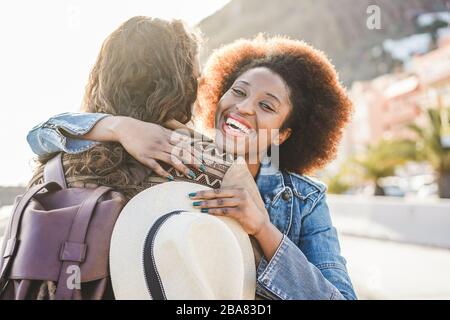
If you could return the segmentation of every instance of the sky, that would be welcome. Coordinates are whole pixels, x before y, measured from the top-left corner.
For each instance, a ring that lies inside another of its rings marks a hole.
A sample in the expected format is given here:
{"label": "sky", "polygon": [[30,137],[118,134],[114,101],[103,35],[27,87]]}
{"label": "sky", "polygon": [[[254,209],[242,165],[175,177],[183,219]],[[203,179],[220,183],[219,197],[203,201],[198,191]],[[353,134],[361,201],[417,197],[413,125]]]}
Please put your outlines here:
{"label": "sky", "polygon": [[33,154],[26,141],[26,134],[33,126],[47,119],[52,115],[68,111],[75,111],[79,109],[88,75],[104,39],[123,22],[135,15],[142,15],[167,19],[175,18],[182,19],[192,26],[227,4],[230,0],[192,0],[188,1],[174,0],[129,0],[125,1],[99,0],[92,1],[70,0],[11,0],[0,2],[0,182],[0,186],[25,184],[31,176]]}

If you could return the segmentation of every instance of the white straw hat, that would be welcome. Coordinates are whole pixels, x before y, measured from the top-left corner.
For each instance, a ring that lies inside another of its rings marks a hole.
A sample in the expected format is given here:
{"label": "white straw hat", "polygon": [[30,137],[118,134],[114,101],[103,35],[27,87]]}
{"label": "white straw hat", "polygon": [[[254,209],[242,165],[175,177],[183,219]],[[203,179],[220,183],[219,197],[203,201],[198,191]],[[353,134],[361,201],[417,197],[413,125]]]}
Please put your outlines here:
{"label": "white straw hat", "polygon": [[115,225],[110,246],[110,270],[115,299],[255,299],[256,276],[255,263],[252,246],[248,235],[236,221],[227,217],[219,217],[203,213],[193,207],[192,200],[188,197],[189,193],[207,189],[205,186],[187,182],[167,182],[144,190],[129,201],[122,211]]}

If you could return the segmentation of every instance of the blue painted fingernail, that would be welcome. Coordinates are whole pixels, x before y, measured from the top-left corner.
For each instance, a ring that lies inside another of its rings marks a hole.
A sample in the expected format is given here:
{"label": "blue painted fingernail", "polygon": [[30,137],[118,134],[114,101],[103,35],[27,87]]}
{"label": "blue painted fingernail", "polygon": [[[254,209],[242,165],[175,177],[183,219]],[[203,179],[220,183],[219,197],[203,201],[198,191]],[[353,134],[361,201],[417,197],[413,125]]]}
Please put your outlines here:
{"label": "blue painted fingernail", "polygon": [[189,195],[187,196],[191,197],[195,197],[196,196],[196,192],[192,192],[194,193],[189,193]]}
{"label": "blue painted fingernail", "polygon": [[171,175],[170,175],[166,178],[170,181],[174,181],[174,177]]}
{"label": "blue painted fingernail", "polygon": [[197,202],[193,202],[193,206],[201,206],[201,201],[195,201]]}
{"label": "blue painted fingernail", "polygon": [[208,208],[202,208],[201,211],[203,213],[208,213]]}
{"label": "blue painted fingernail", "polygon": [[206,172],[206,168],[204,164],[202,164],[201,166],[200,164],[199,170],[202,172]]}
{"label": "blue painted fingernail", "polygon": [[196,177],[195,173],[191,170],[189,170],[188,175],[190,177],[193,179],[197,178]]}

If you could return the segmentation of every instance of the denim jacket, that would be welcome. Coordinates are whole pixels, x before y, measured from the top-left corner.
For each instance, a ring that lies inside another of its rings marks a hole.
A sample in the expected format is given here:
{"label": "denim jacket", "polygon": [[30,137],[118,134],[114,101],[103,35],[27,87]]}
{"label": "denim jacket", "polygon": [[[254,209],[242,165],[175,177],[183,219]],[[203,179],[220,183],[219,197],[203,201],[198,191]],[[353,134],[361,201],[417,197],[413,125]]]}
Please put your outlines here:
{"label": "denim jacket", "polygon": [[[341,256],[339,242],[336,230],[333,226],[326,200],[326,187],[321,183],[305,176],[275,169],[270,163],[263,163],[256,179],[257,185],[272,223],[283,233],[283,238],[273,257],[268,261],[263,257],[257,267],[257,294],[268,299],[314,299],[357,299],[346,269],[346,260]],[[64,132],[74,136],[85,134],[101,119],[108,115],[102,114],[74,113],[65,113],[53,117],[33,128],[27,136],[27,140],[34,153],[41,155],[62,151],[69,153],[78,153],[93,147],[97,142],[68,137]]]}

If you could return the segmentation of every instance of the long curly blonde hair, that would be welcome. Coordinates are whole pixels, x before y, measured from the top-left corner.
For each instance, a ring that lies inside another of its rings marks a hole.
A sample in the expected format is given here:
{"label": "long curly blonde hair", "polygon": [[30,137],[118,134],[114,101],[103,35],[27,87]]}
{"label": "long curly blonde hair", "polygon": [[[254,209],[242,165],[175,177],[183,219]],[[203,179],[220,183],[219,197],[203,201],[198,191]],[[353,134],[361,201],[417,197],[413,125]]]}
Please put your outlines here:
{"label": "long curly blonde hair", "polygon": [[[85,93],[82,110],[86,112],[97,112],[132,117],[144,121],[161,124],[170,119],[176,119],[184,124],[192,119],[192,110],[197,94],[197,79],[198,47],[199,35],[194,31],[189,31],[180,20],[167,21],[143,16],[136,16],[123,23],[106,38],[90,74]],[[130,165],[134,160],[118,143],[101,144],[81,154],[63,156],[65,161],[66,178],[85,180],[96,184],[117,187],[133,184],[132,174],[129,169]],[[36,181],[42,174],[42,167],[53,155],[38,158],[39,165],[32,181]]]}
{"label": "long curly blonde hair", "polygon": [[189,122],[192,115],[192,106],[196,98],[197,88],[197,76],[194,71],[197,57],[197,35],[188,31],[180,20],[167,21],[139,16],[130,19],[124,23],[104,41],[96,62],[91,72],[87,86],[82,110],[89,112],[101,112],[116,115],[130,116],[140,120],[161,124],[169,119],[175,119],[183,123]]}

